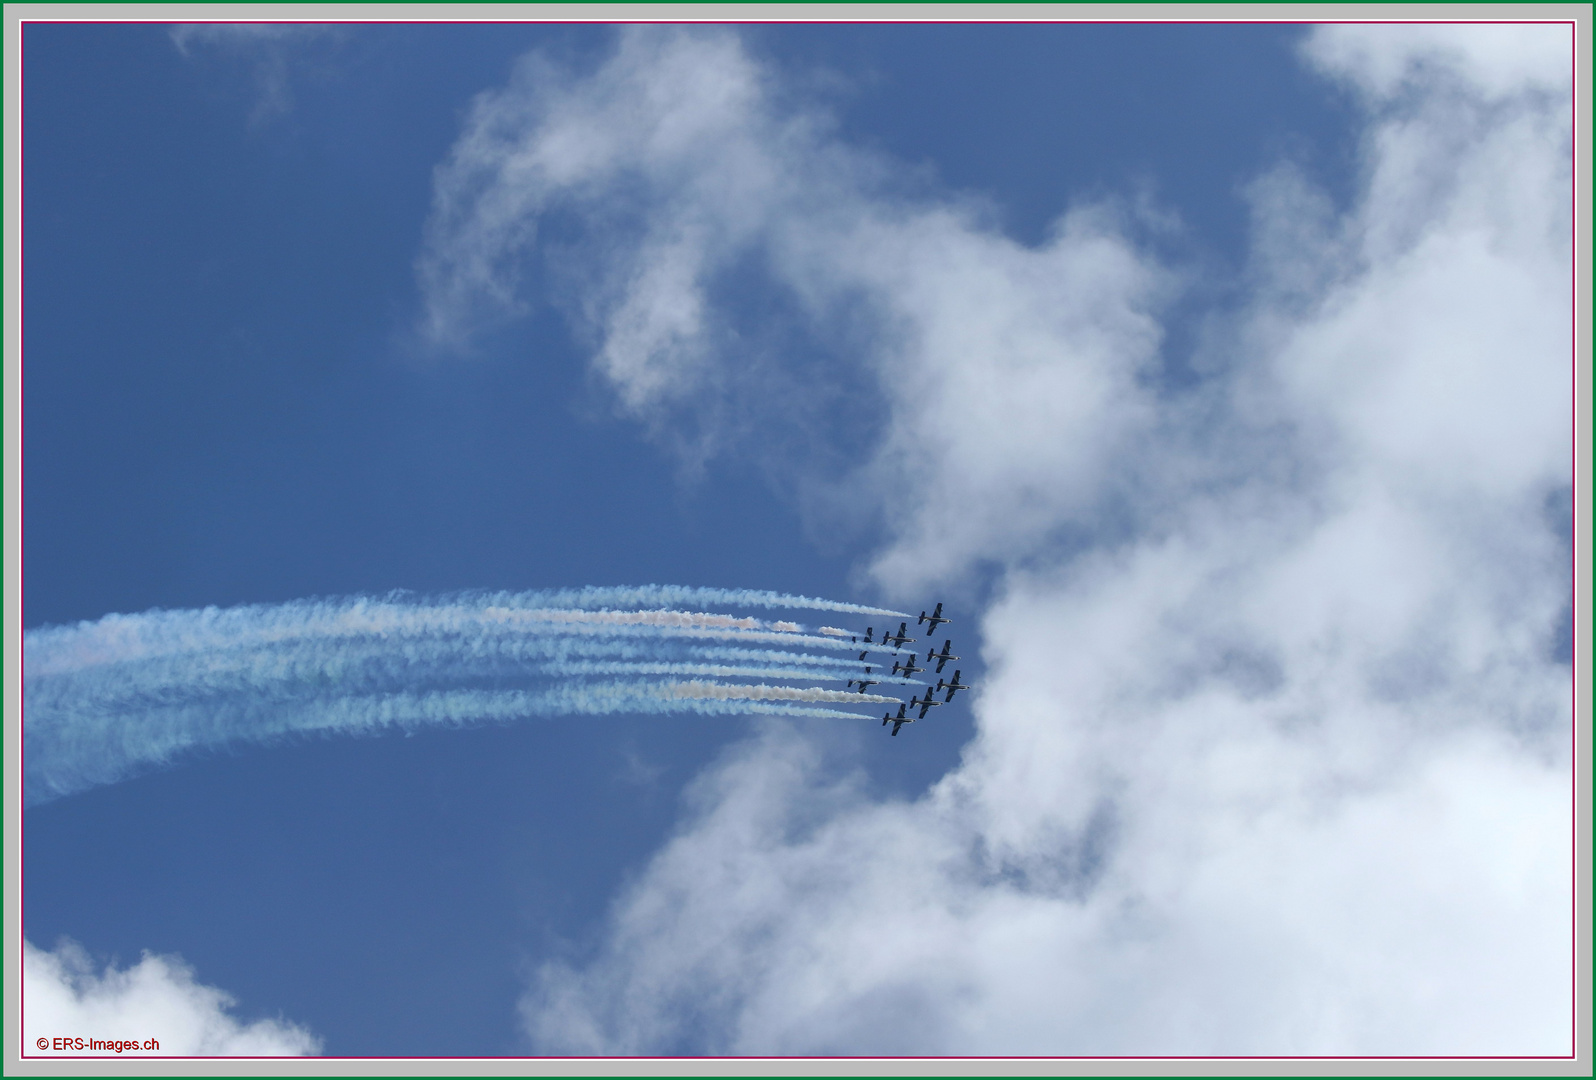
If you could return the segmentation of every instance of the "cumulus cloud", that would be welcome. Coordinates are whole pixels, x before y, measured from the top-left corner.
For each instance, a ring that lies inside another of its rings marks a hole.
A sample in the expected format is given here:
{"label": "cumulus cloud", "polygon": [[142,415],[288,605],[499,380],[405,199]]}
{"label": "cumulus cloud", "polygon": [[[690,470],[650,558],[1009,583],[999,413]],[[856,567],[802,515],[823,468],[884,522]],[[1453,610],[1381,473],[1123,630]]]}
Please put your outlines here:
{"label": "cumulus cloud", "polygon": [[[196,982],[194,972],[177,957],[145,953],[139,963],[122,971],[110,965],[99,975],[82,947],[64,941],[53,953],[23,942],[24,1041],[28,1053],[46,1056],[204,1056],[257,1057],[318,1055],[322,1042],[299,1025],[279,1019],[244,1023],[229,1013],[236,1003],[225,991]],[[61,1038],[138,1044],[123,1050],[71,1046],[62,1050],[38,1041]]]}
{"label": "cumulus cloud", "polygon": [[[1357,93],[1367,109],[1359,196],[1343,210],[1288,162],[1251,184],[1254,250],[1240,306],[1213,312],[1190,388],[1161,379],[1162,307],[1180,281],[1138,238],[1144,226],[1124,204],[1074,205],[1034,248],[1000,235],[976,201],[935,195],[846,143],[729,33],[636,30],[586,76],[530,60],[512,86],[481,98],[439,184],[421,275],[439,340],[526,301],[525,274],[549,273],[624,410],[668,434],[687,425],[745,447],[747,416],[772,431],[795,396],[764,404],[781,381],[872,387],[885,414],[841,487],[881,511],[884,539],[868,570],[890,594],[948,583],[984,564],[998,574],[998,597],[979,622],[987,676],[973,703],[979,728],[959,767],[913,802],[877,801],[790,728],[738,747],[699,780],[680,831],[617,903],[594,955],[544,967],[522,1006],[532,1042],[543,1051],[1028,1054],[1562,1054],[1571,1049],[1571,675],[1566,652],[1572,338],[1567,27],[1369,27],[1319,29],[1305,41],[1304,60]],[[783,351],[748,323],[749,281],[761,283],[786,329]],[[798,441],[836,431],[799,409],[788,416]],[[823,445],[800,458],[812,472],[828,461]]]}
{"label": "cumulus cloud", "polygon": [[[432,339],[458,343],[485,319],[522,310],[525,274],[548,273],[621,406],[697,461],[732,445],[795,463],[817,489],[822,475],[841,477],[816,499],[853,505],[866,487],[900,540],[874,570],[897,594],[946,576],[976,560],[1012,557],[1101,501],[1111,462],[1152,420],[1136,384],[1155,360],[1160,331],[1152,313],[1169,291],[1169,275],[1126,242],[1127,207],[1083,204],[1059,220],[1049,243],[1029,249],[986,226],[980,204],[918,194],[882,160],[836,140],[824,112],[794,103],[730,33],[638,29],[621,35],[613,57],[588,76],[562,71],[536,56],[524,61],[510,87],[480,96],[450,159],[438,169],[433,214],[419,267]],[[862,445],[833,445],[821,418],[841,414],[871,437]],[[940,528],[935,545],[917,541],[931,525]]]}
{"label": "cumulus cloud", "polygon": [[1526,23],[1490,25],[1421,23],[1387,24],[1373,30],[1366,24],[1333,24],[1318,28],[1306,44],[1306,54],[1326,71],[1345,78],[1363,92],[1377,98],[1389,98],[1406,90],[1433,94],[1437,80],[1448,81],[1466,93],[1490,99],[1510,97],[1533,89],[1565,94],[1572,83],[1573,33],[1569,25]]}

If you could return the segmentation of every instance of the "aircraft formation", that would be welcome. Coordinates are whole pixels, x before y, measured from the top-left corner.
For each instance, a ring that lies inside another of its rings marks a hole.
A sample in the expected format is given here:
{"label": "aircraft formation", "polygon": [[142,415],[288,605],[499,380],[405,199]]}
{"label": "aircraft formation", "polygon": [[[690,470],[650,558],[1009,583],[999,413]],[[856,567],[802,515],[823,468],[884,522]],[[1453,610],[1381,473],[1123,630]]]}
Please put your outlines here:
{"label": "aircraft formation", "polygon": [[[960,682],[962,672],[956,668],[950,681],[938,678],[936,686],[925,690],[922,695],[913,696],[909,702],[900,702],[895,716],[889,709],[882,718],[882,726],[892,723],[891,735],[896,736],[903,725],[924,719],[930,709],[951,702],[958,691],[970,689],[972,684]],[[907,622],[903,621],[895,633],[884,633],[878,640],[874,636],[874,627],[868,627],[863,639],[855,637],[854,642],[868,646],[858,653],[858,661],[866,661],[863,677],[848,681],[848,687],[857,687],[860,694],[880,681],[867,678],[874,670],[874,663],[867,660],[872,646],[890,648],[895,656],[904,656],[904,647],[918,640],[907,635]],[[940,676],[947,662],[961,659],[951,653],[951,638],[947,638],[939,652],[934,649],[934,642],[929,642],[922,666],[916,664],[917,656],[915,650],[908,650],[906,659],[895,659],[890,670],[894,676],[910,677],[916,673],[926,671],[935,663],[935,673]],[[943,604],[938,602],[930,613],[923,610],[917,620],[917,626],[928,624],[927,636],[934,635],[938,626],[953,621],[942,615]],[[934,695],[944,692],[944,698],[937,701]],[[908,714],[918,708],[918,717]]]}
{"label": "aircraft formation", "polygon": [[[905,611],[767,591],[650,584],[515,592],[500,591],[317,598],[275,604],[107,615],[99,621],[31,629],[25,634],[23,693],[27,700],[25,799],[31,806],[160,767],[182,751],[271,741],[290,734],[423,730],[432,726],[509,722],[537,716],[578,718],[611,715],[771,715],[874,719],[868,710],[882,704],[894,734],[966,688],[949,639],[918,654]],[[748,609],[827,612],[846,617],[903,620],[883,634],[743,614]],[[915,635],[938,632],[948,621],[940,604],[917,619]],[[910,701],[889,688],[919,691]]]}

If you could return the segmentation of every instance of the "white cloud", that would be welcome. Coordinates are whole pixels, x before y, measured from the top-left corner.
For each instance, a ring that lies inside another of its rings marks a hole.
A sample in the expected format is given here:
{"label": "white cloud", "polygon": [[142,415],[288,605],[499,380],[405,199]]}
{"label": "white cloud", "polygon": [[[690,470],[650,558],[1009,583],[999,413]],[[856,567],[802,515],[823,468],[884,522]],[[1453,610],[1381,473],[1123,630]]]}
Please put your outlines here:
{"label": "white cloud", "polygon": [[[178,958],[145,953],[139,963],[122,971],[110,965],[98,975],[82,948],[66,941],[52,953],[23,942],[24,1041],[28,1053],[44,1056],[200,1056],[261,1057],[318,1054],[322,1043],[303,1028],[286,1021],[265,1019],[246,1024],[229,1014],[235,1000],[224,991],[196,982],[193,971]],[[71,1044],[58,1050],[51,1039],[136,1043],[138,1049],[103,1049]]]}
{"label": "white cloud", "polygon": [[[837,487],[881,510],[887,534],[870,572],[897,595],[995,565],[1002,588],[980,623],[987,671],[965,760],[919,801],[880,803],[817,764],[815,748],[788,730],[744,745],[700,779],[693,816],[622,899],[591,962],[546,967],[523,1008],[541,1050],[907,1053],[1556,1054],[1569,1050],[1570,1030],[1570,674],[1555,637],[1569,594],[1567,541],[1546,508],[1570,492],[1569,113],[1542,37],[1491,28],[1336,27],[1312,35],[1304,52],[1323,72],[1361,88],[1369,108],[1361,194],[1345,213],[1288,166],[1257,181],[1250,301],[1215,315],[1193,390],[1159,387],[1160,306],[1178,280],[1134,239],[1139,223],[1115,205],[1072,207],[1046,244],[1026,248],[991,229],[978,204],[907,194],[887,163],[844,146],[817,114],[786,106],[779,79],[723,33],[633,32],[593,76],[533,72],[481,102],[440,182],[423,275],[440,338],[490,304],[513,306],[537,228],[553,229],[577,319],[624,408],[668,435],[689,422],[736,446],[750,415],[763,436],[793,410],[793,439],[830,430],[770,388],[788,377],[835,409],[826,381],[877,388],[884,414],[864,464]],[[727,277],[768,282],[802,344],[761,357]],[[805,470],[831,460],[810,447]]]}
{"label": "white cloud", "polygon": [[[663,851],[617,914],[599,960],[580,969],[551,965],[523,1006],[535,1044],[546,1052],[830,1054],[1550,1053],[1567,1047],[1569,805],[1540,772],[1491,745],[1461,745],[1400,784],[1373,784],[1360,798],[1315,800],[1296,789],[1302,756],[1221,736],[1217,706],[1202,739],[1181,733],[1181,716],[1155,726],[1195,755],[1145,748],[1151,767],[1097,778],[1101,757],[1059,770],[1055,754],[1018,779],[1028,792],[1045,778],[1051,804],[1097,798],[1110,778],[1123,792],[1098,823],[1086,809],[1000,855],[985,846],[984,810],[1036,812],[1013,798],[980,810],[962,803],[967,774],[918,804],[873,804],[829,791],[801,741],[783,737],[752,745],[713,775],[706,812]],[[1066,716],[1033,699],[1030,715],[1054,728],[1043,739],[1070,739]]]}
{"label": "white cloud", "polygon": [[[450,158],[437,172],[434,212],[419,267],[433,339],[458,343],[481,318],[520,310],[519,285],[540,230],[582,236],[545,243],[543,262],[566,293],[580,332],[594,341],[594,368],[614,387],[621,407],[673,440],[697,432],[678,448],[701,459],[729,445],[765,447],[770,458],[797,459],[811,484],[824,472],[845,475],[824,494],[831,502],[857,503],[860,488],[890,493],[881,509],[901,540],[877,565],[876,574],[897,592],[945,577],[976,560],[1020,555],[1059,523],[1082,515],[1101,497],[1109,463],[1151,420],[1135,384],[1155,358],[1160,331],[1151,314],[1168,288],[1167,276],[1123,239],[1124,214],[1109,206],[1082,206],[1061,218],[1049,243],[1029,249],[982,225],[979,205],[903,198],[887,164],[833,139],[825,115],[784,105],[773,81],[728,33],[636,29],[621,36],[613,57],[585,80],[530,58],[507,89],[480,96]],[[816,418],[867,397],[858,427],[875,435],[865,461],[815,441]],[[815,339],[805,349],[768,339],[769,312],[746,318],[727,299],[752,281],[764,282],[774,305]],[[936,543],[917,540],[935,525]],[[794,369],[795,351],[811,359]]]}
{"label": "white cloud", "polygon": [[1349,79],[1361,90],[1377,98],[1390,98],[1403,91],[1434,92],[1436,82],[1454,78],[1472,94],[1497,99],[1533,90],[1566,93],[1572,83],[1573,29],[1571,22],[1506,24],[1346,23],[1321,27],[1307,40],[1305,52],[1310,59],[1329,72]]}

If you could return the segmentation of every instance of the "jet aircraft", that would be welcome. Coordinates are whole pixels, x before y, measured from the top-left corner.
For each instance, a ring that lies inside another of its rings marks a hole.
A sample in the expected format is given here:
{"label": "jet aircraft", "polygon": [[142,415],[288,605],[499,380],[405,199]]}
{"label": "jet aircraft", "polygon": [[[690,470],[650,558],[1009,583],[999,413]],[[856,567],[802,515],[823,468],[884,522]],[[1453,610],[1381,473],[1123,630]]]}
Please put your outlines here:
{"label": "jet aircraft", "polygon": [[939,624],[944,623],[951,623],[950,619],[941,616],[943,604],[939,601],[930,615],[922,611],[917,621],[917,625],[927,622],[931,623],[927,632],[934,634]]}
{"label": "jet aircraft", "polygon": [[900,624],[900,629],[896,635],[884,635],[881,640],[883,644],[891,644],[898,648],[907,643],[916,641],[917,639],[906,637],[906,622]]}
{"label": "jet aircraft", "polygon": [[905,677],[910,677],[915,673],[927,670],[922,667],[915,666],[915,655],[911,652],[906,660],[901,663],[894,662],[892,670],[895,675],[901,675]]}
{"label": "jet aircraft", "polygon": [[947,690],[944,702],[950,702],[956,692],[971,688],[971,684],[964,684],[959,681],[961,672],[956,669],[953,679],[947,682],[939,679],[936,687],[936,691]]}
{"label": "jet aircraft", "polygon": [[869,686],[879,684],[879,680],[871,680],[861,679],[859,680],[849,680],[847,686],[853,686],[857,683],[859,693],[863,694]]}
{"label": "jet aircraft", "polygon": [[934,699],[932,690],[928,689],[926,692],[923,700],[917,697],[911,698],[909,705],[911,707],[918,707],[920,710],[919,719],[924,719],[929,708],[942,705],[944,703]]}
{"label": "jet aircraft", "polygon": [[906,716],[906,705],[901,702],[896,718],[889,713],[884,714],[882,721],[884,727],[889,721],[894,724],[891,734],[895,737],[903,724],[914,722],[914,718]]}
{"label": "jet aircraft", "polygon": [[951,639],[946,639],[943,649],[940,653],[933,651],[928,645],[928,652],[925,662],[930,663],[934,658],[937,662],[936,673],[941,675],[945,663],[951,660],[957,660],[961,658],[951,654]]}

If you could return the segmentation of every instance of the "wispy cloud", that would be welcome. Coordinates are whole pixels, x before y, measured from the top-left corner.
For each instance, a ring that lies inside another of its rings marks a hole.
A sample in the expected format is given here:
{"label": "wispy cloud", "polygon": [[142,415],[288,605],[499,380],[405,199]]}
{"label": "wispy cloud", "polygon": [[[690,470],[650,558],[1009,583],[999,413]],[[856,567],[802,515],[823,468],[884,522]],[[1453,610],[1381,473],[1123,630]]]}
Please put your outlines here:
{"label": "wispy cloud", "polygon": [[[641,29],[620,35],[614,57],[587,77],[559,70],[535,56],[523,62],[510,87],[480,96],[449,159],[437,171],[434,209],[419,269],[427,306],[426,331],[439,342],[460,342],[480,320],[519,311],[527,301],[518,284],[529,265],[546,268],[623,409],[694,461],[734,445],[770,460],[796,461],[816,496],[833,505],[857,505],[863,488],[901,542],[876,566],[879,577],[902,594],[978,560],[1012,555],[1069,515],[1085,513],[1102,494],[1107,456],[1130,444],[1151,419],[1135,385],[1155,361],[1160,331],[1152,313],[1167,290],[1167,275],[1124,240],[1125,207],[1081,205],[1058,222],[1050,243],[1030,249],[987,227],[980,203],[908,198],[891,164],[834,139],[824,113],[793,104],[732,34]],[[867,444],[843,447],[815,437],[836,414],[853,417]],[[761,288],[757,317],[730,299]]]}
{"label": "wispy cloud", "polygon": [[190,57],[207,52],[240,58],[249,64],[257,98],[250,117],[251,124],[259,124],[286,116],[294,107],[292,84],[293,68],[302,58],[306,42],[337,37],[337,29],[324,25],[281,22],[240,22],[236,23],[179,23],[170,28],[170,39],[184,57]]}
{"label": "wispy cloud", "polygon": [[[774,734],[739,749],[699,781],[696,814],[619,903],[591,963],[546,968],[524,1005],[530,1035],[542,1050],[987,1053],[1565,1053],[1570,1045],[1570,671],[1556,634],[1569,597],[1567,538],[1547,507],[1570,499],[1570,87],[1566,27],[1344,27],[1310,34],[1304,60],[1355,91],[1367,110],[1359,195],[1344,212],[1288,162],[1253,183],[1254,253],[1240,306],[1213,312],[1189,389],[1160,380],[1161,305],[1179,280],[1141,241],[1132,202],[1074,206],[1035,248],[999,235],[974,203],[909,192],[890,163],[850,147],[730,33],[634,30],[594,73],[570,73],[530,59],[511,86],[481,97],[439,181],[422,271],[432,332],[442,341],[525,301],[516,273],[538,257],[558,262],[574,319],[623,409],[690,448],[769,443],[784,422],[811,491],[835,487],[880,512],[885,538],[869,571],[896,594],[995,566],[999,597],[981,622],[988,673],[965,761],[920,801],[882,804],[825,775],[802,739]],[[834,454],[838,397],[771,394],[783,382],[868,388],[881,404],[872,442]],[[754,279],[783,301],[784,350],[753,326],[734,298]],[[866,459],[840,483],[834,466]]]}
{"label": "wispy cloud", "polygon": [[[232,1013],[237,1003],[227,992],[198,982],[193,971],[178,957],[145,953],[138,963],[122,971],[110,964],[100,973],[81,947],[65,941],[52,953],[24,941],[23,992],[26,1003],[23,1035],[28,1055],[82,1057],[199,1056],[254,1057],[315,1055],[321,1052],[321,1040],[299,1025],[278,1018],[245,1023]],[[101,1049],[89,1046],[90,1039],[106,1042],[137,1043],[136,1047]],[[54,1039],[83,1039],[58,1049]]]}

